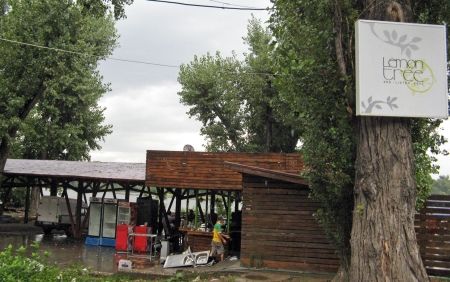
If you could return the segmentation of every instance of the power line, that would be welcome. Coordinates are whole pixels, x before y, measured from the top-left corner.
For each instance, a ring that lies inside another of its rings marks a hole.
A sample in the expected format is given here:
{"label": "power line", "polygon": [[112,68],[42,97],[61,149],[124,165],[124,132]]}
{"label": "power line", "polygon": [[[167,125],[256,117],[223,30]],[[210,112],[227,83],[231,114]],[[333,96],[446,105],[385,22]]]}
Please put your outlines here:
{"label": "power line", "polygon": [[226,5],[238,7],[247,8],[253,8],[257,9],[255,7],[245,6],[232,3],[230,3],[214,0],[210,0],[208,1],[213,2]]}
{"label": "power line", "polygon": [[[83,52],[75,51],[51,47],[30,43],[19,41],[4,38],[0,37],[0,41],[8,42],[9,43],[21,45],[42,49],[53,51],[66,53],[71,54],[92,57],[97,57],[94,55]],[[109,56],[104,59],[125,62],[138,64],[142,64],[155,66],[159,67],[178,68],[181,66],[179,65],[172,65],[145,61],[129,59],[112,57]],[[262,75],[279,76],[279,74],[259,72],[244,72],[240,73],[236,72],[226,72],[228,73],[237,74],[258,75]]]}
{"label": "power line", "polygon": [[[66,53],[86,56],[93,57],[95,57],[95,55],[90,54],[83,52],[73,51],[57,48],[49,47],[41,45],[12,40],[0,37],[0,40],[5,42],[32,47],[49,50]],[[157,63],[145,61],[135,60],[130,59],[118,58],[109,56],[105,58],[105,59],[117,61],[133,63],[149,65],[162,67],[179,68],[179,66],[177,65],[173,65]]]}
{"label": "power line", "polygon": [[267,8],[256,8],[248,7],[250,8],[236,7],[232,7],[218,6],[208,5],[196,4],[180,2],[171,1],[159,0],[147,0],[145,1],[162,3],[180,5],[193,7],[210,8],[220,9],[229,10],[235,10],[254,11],[267,11]]}

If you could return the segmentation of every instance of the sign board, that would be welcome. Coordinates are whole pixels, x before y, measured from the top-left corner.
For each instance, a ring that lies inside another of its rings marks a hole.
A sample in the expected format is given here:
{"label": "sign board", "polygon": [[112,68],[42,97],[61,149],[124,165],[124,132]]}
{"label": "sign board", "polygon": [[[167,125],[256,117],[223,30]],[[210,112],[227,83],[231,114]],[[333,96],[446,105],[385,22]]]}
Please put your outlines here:
{"label": "sign board", "polygon": [[415,117],[434,118],[448,118],[448,95],[446,45],[446,26],[377,21],[357,20],[356,28],[356,114],[367,116]]}

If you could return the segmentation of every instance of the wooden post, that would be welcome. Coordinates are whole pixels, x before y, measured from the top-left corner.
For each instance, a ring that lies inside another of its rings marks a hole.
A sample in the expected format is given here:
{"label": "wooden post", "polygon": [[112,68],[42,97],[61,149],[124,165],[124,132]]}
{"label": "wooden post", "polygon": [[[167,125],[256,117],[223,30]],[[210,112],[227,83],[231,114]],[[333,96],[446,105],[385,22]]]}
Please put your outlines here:
{"label": "wooden post", "polygon": [[175,192],[173,190],[169,189],[167,190],[170,191],[172,194],[172,198],[169,205],[167,209],[167,211],[171,211],[172,206],[175,199]]}
{"label": "wooden post", "polygon": [[114,199],[117,199],[116,192],[115,194],[114,184],[112,183],[110,184],[111,188],[111,189],[113,196]]}
{"label": "wooden post", "polygon": [[229,207],[231,208],[228,202],[223,193],[221,193],[222,202],[223,202],[226,212],[226,214],[228,214],[229,208]]}
{"label": "wooden post", "polygon": [[27,183],[26,190],[25,207],[24,222],[25,224],[28,223],[29,219],[29,215],[30,199],[30,184],[28,180]]}
{"label": "wooden post", "polygon": [[131,185],[127,184],[125,186],[125,200],[128,201],[129,201],[130,195],[130,186]]}
{"label": "wooden post", "polygon": [[198,190],[194,190],[195,198],[195,210],[194,227],[197,228],[198,226],[198,212],[199,214],[198,205],[199,201],[198,200]]}
{"label": "wooden post", "polygon": [[56,180],[52,179],[51,182],[50,192],[50,196],[57,196],[57,185]]}
{"label": "wooden post", "polygon": [[206,203],[205,210],[206,214],[205,223],[205,232],[208,226],[208,221],[210,221],[210,215],[208,218],[208,205],[209,199],[208,194],[208,190],[206,190]]}
{"label": "wooden post", "polygon": [[175,192],[176,203],[175,208],[175,227],[178,228],[180,227],[181,217],[181,189],[176,189]]}
{"label": "wooden post", "polygon": [[189,212],[189,207],[190,193],[190,189],[187,189],[186,192],[186,196],[187,194],[186,199],[186,214],[190,213]]}
{"label": "wooden post", "polygon": [[227,233],[231,232],[230,231],[231,214],[231,191],[229,191],[228,194],[227,201],[228,199],[227,216]]}
{"label": "wooden post", "polygon": [[[216,196],[216,191],[211,191],[211,201],[210,214],[216,213],[215,212]],[[216,223],[212,223],[213,225]]]}
{"label": "wooden post", "polygon": [[81,214],[82,204],[83,198],[84,186],[82,181],[79,181],[78,184],[77,196],[76,213],[76,222],[75,226],[76,230],[74,230],[74,238],[79,239],[81,238]]}
{"label": "wooden post", "polygon": [[[68,183],[64,182],[64,187],[63,196],[65,197],[67,209],[69,214],[69,218],[71,223],[72,232],[75,233],[75,220],[74,220],[71,207],[67,192],[67,184]],[[75,234],[74,235],[75,237]]]}

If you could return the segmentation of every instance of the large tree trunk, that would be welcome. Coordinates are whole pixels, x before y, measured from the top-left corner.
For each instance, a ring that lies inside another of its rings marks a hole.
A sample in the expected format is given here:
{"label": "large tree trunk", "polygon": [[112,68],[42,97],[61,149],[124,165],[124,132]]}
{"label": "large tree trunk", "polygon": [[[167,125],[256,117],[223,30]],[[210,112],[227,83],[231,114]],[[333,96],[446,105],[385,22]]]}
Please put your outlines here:
{"label": "large tree trunk", "polygon": [[[355,183],[354,193],[355,200],[351,238],[351,252],[350,281],[429,281],[419,253],[414,226],[416,191],[414,160],[409,120],[400,118],[362,117],[359,120]],[[409,0],[395,2],[383,0],[367,0],[363,2],[368,13],[366,18],[378,20],[405,21],[410,17]]]}
{"label": "large tree trunk", "polygon": [[364,117],[360,119],[359,131],[359,142],[357,150],[355,193],[355,205],[351,238],[351,256],[350,281],[428,281],[427,275],[418,250],[414,226],[414,220],[416,193],[412,145],[409,123],[406,119]]}

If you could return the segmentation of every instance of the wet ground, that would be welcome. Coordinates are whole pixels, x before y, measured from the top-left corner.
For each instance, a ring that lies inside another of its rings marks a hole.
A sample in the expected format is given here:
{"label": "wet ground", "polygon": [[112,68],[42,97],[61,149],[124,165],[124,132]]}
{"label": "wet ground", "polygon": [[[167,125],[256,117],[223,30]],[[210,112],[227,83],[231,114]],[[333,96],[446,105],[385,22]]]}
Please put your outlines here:
{"label": "wet ground", "polygon": [[28,247],[34,242],[39,242],[41,252],[49,251],[48,261],[63,267],[70,265],[77,264],[87,267],[95,271],[104,272],[116,272],[115,260],[115,252],[114,248],[108,247],[86,246],[83,241],[74,240],[63,234],[53,234],[46,236],[42,235],[42,229],[31,224],[0,224],[0,249],[2,250],[9,245],[11,245],[16,248],[22,246]]}
{"label": "wet ground", "polygon": [[[74,240],[62,234],[53,234],[48,236],[38,233],[42,231],[31,224],[27,225],[21,224],[0,224],[0,250],[10,245],[14,247],[29,246],[34,242],[39,242],[41,252],[47,251],[51,254],[48,258],[49,262],[54,263],[62,267],[77,264],[104,275],[117,272],[117,266],[118,257],[114,248],[108,247],[86,246],[83,241]],[[145,275],[147,277],[155,277],[170,276],[175,274],[180,271],[184,272],[190,277],[207,276],[209,281],[229,281],[229,275],[234,276],[233,281],[239,282],[244,281],[309,281],[314,282],[329,281],[333,275],[313,274],[306,274],[287,272],[252,270],[240,267],[239,260],[234,261],[226,261],[210,266],[175,268],[164,269],[157,261],[140,266],[139,268],[133,269],[133,273]]]}
{"label": "wet ground", "polygon": [[[75,240],[62,234],[52,234],[49,236],[44,236],[41,229],[32,224],[12,223],[7,224],[0,224],[0,251],[9,245],[14,247],[29,246],[35,242],[39,242],[41,252],[49,251],[48,261],[62,267],[77,264],[89,269],[93,272],[102,273],[102,275],[106,275],[117,272],[117,262],[120,257],[116,254],[115,249],[110,247],[90,246],[85,245],[83,241]],[[152,277],[165,277],[173,275],[180,271],[193,278],[203,276],[208,277],[207,281],[230,281],[228,276],[233,275],[233,281],[239,282],[246,281],[304,281],[317,282],[328,281],[334,276],[331,274],[305,274],[294,272],[272,271],[241,268],[239,260],[221,262],[212,266],[207,266],[164,269],[157,261],[150,262],[145,258],[137,261],[133,256],[133,263],[137,262],[137,267],[133,269],[133,273],[143,275],[147,278]]]}

